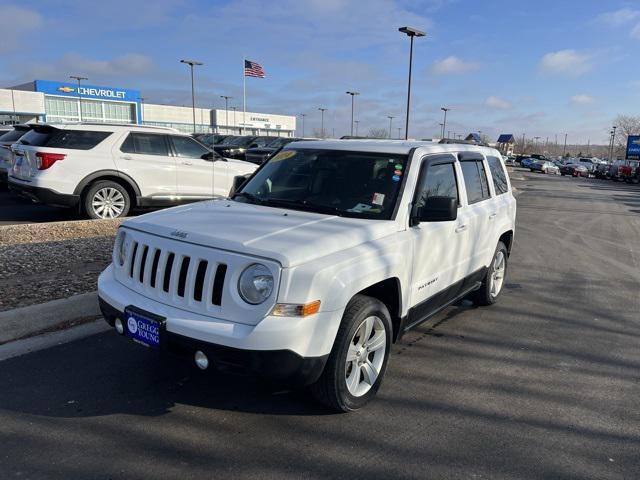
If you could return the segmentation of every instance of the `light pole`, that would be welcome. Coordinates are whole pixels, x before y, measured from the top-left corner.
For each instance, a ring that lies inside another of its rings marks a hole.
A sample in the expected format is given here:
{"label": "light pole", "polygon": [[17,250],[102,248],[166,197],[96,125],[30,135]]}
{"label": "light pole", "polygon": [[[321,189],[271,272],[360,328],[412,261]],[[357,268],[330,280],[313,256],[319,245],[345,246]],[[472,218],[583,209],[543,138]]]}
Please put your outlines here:
{"label": "light pole", "polygon": [[563,150],[563,158],[565,155],[566,151],[567,139],[568,135],[569,134],[565,133],[564,145]]}
{"label": "light pole", "polygon": [[442,107],[441,106],[441,110],[444,112],[443,129],[443,135],[444,137],[444,132],[446,129],[447,112],[451,109],[450,108]]}
{"label": "light pole", "polygon": [[399,31],[405,34],[410,37],[410,47],[409,66],[408,79],[407,102],[406,114],[405,135],[405,140],[408,139],[409,120],[410,114],[411,83],[412,69],[413,45],[414,37],[422,37],[426,35],[425,32],[406,26],[399,28]]}
{"label": "light pole", "polygon": [[196,125],[195,104],[194,78],[194,66],[200,66],[204,63],[193,60],[189,60],[183,59],[179,61],[190,66],[191,80],[192,107],[193,117],[193,133],[196,133]]}
{"label": "light pole", "polygon": [[78,100],[79,114],[79,121],[82,122],[82,96],[80,91],[81,85],[81,81],[86,80],[89,78],[85,77],[71,75],[69,78],[77,80],[78,88],[77,90],[79,102]]}
{"label": "light pole", "polygon": [[400,127],[396,128],[398,129],[398,139],[401,139],[401,132],[402,128]]}
{"label": "light pole", "polygon": [[525,141],[525,133],[523,133],[522,136],[522,153],[524,156],[526,148],[524,147],[526,146]]}
{"label": "light pole", "polygon": [[345,93],[351,96],[351,136],[353,136],[354,128],[354,98],[355,96],[361,94],[358,92],[352,91],[348,91]]}
{"label": "light pole", "polygon": [[234,132],[233,134],[235,134],[236,122],[236,113],[237,107],[233,106],[229,108],[231,108],[233,112],[233,123],[234,123],[233,127],[234,127],[232,131]]}
{"label": "light pole", "polygon": [[325,138],[324,129],[324,112],[328,110],[327,108],[323,108],[321,107],[317,109],[320,111],[321,111],[321,130],[320,135],[321,133],[321,138]]}
{"label": "light pole", "polygon": [[535,142],[534,143],[534,147],[537,151],[538,144],[538,140],[542,137],[536,136],[534,138]]}
{"label": "light pole", "polygon": [[234,98],[231,96],[221,95],[220,98],[223,98],[225,101],[225,116],[226,114],[225,122],[225,126],[228,133],[229,124],[228,119],[228,100]]}
{"label": "light pole", "polygon": [[305,120],[306,114],[302,113],[300,115],[302,119],[302,137],[306,136],[305,135]]}
{"label": "light pole", "polygon": [[360,121],[358,120],[356,120],[354,121],[355,125],[355,132],[356,136],[358,136],[358,132],[359,126]]}
{"label": "light pole", "polygon": [[610,162],[612,162],[613,158],[614,147],[615,145],[615,141],[617,126],[613,126],[612,128],[612,132],[610,153],[609,158],[610,156]]}
{"label": "light pole", "polygon": [[445,138],[444,137],[444,124],[442,123],[437,124],[440,126],[440,131],[441,139]]}
{"label": "light pole", "polygon": [[393,138],[392,137],[392,122],[393,118],[396,118],[393,116],[387,116],[387,117],[389,120],[389,139]]}

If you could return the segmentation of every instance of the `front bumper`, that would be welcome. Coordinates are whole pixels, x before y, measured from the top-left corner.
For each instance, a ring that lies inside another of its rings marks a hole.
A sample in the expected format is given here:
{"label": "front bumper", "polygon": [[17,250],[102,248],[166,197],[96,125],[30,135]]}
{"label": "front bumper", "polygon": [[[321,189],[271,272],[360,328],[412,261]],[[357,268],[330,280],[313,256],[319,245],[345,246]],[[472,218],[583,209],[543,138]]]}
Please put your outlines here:
{"label": "front bumper", "polygon": [[133,306],[166,319],[166,330],[164,334],[167,341],[165,348],[174,353],[186,353],[192,356],[196,350],[204,351],[214,364],[225,369],[232,366],[257,374],[272,381],[293,386],[307,385],[316,381],[322,372],[331,349],[342,317],[342,312],[320,312],[309,317],[281,317],[267,316],[256,325],[241,324],[185,311],[147,298],[122,285],[113,277],[113,267],[109,266],[100,276],[98,282],[98,291],[102,313],[111,326],[117,317],[122,318],[126,307]]}
{"label": "front bumper", "polygon": [[22,197],[27,198],[33,201],[44,204],[63,207],[74,207],[78,205],[80,200],[79,195],[62,194],[51,189],[24,184],[11,181],[11,177],[9,177],[8,188],[13,192]]}

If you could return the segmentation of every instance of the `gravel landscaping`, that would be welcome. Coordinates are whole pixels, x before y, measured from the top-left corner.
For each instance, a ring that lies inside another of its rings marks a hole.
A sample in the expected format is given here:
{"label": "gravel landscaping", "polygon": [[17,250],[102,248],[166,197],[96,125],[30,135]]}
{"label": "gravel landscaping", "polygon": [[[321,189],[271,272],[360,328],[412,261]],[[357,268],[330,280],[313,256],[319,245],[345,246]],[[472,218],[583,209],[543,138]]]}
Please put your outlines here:
{"label": "gravel landscaping", "polygon": [[115,233],[120,221],[88,221],[60,222],[45,224],[34,224],[0,227],[0,288],[2,292],[0,296],[0,311],[49,301],[95,290],[98,275],[110,262]]}

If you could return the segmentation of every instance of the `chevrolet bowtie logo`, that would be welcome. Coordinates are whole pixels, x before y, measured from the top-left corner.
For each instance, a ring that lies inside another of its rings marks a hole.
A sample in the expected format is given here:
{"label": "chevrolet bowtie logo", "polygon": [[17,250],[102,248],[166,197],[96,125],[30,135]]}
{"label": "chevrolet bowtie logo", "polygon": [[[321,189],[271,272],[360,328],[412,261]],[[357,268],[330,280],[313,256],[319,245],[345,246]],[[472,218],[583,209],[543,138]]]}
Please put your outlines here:
{"label": "chevrolet bowtie logo", "polygon": [[66,93],[69,93],[75,91],[75,89],[67,86],[62,86],[64,87],[60,87],[56,90]]}

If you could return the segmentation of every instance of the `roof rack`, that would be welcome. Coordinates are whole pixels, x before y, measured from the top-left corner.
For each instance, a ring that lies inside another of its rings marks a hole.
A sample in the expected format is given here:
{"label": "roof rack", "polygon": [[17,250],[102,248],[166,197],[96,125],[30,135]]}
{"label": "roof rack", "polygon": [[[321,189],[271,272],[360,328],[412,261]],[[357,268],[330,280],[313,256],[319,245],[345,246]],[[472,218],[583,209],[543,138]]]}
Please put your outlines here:
{"label": "roof rack", "polygon": [[440,140],[438,143],[441,144],[461,144],[472,145],[483,146],[487,146],[486,144],[468,140],[456,139],[449,139],[445,138]]}
{"label": "roof rack", "polygon": [[45,122],[35,125],[77,125],[100,126],[107,126],[125,127],[132,128],[153,129],[157,129],[171,131],[173,132],[177,130],[171,127],[150,125],[146,125],[127,123],[118,123],[96,122]]}

